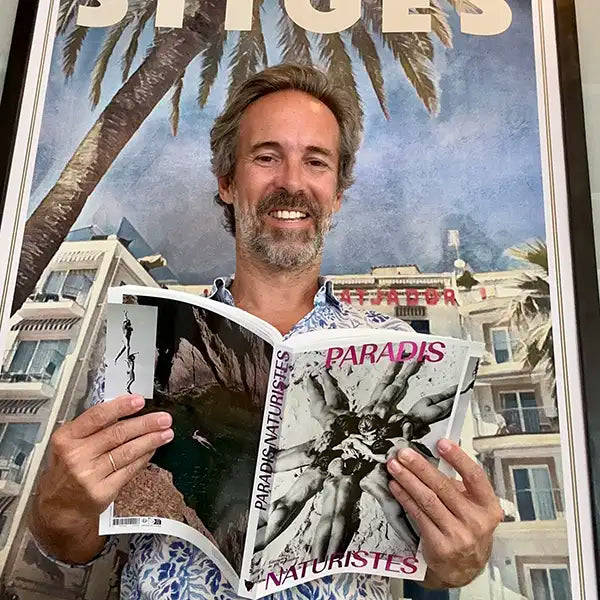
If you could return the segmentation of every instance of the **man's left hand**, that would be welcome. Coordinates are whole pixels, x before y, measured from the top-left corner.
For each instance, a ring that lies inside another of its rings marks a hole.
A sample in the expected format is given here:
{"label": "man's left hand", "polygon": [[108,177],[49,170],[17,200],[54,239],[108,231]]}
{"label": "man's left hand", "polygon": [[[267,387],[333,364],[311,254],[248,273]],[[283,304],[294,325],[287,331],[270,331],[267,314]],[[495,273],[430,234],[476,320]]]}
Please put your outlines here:
{"label": "man's left hand", "polygon": [[421,455],[410,448],[401,450],[395,458],[388,461],[388,470],[393,478],[390,482],[390,490],[406,511],[417,523],[421,538],[424,557],[428,565],[428,571],[423,585],[434,588],[461,587],[471,582],[482,571],[490,556],[494,531],[504,516],[493,489],[483,469],[455,444],[443,439],[438,445],[439,454],[462,476],[462,482],[444,475]]}

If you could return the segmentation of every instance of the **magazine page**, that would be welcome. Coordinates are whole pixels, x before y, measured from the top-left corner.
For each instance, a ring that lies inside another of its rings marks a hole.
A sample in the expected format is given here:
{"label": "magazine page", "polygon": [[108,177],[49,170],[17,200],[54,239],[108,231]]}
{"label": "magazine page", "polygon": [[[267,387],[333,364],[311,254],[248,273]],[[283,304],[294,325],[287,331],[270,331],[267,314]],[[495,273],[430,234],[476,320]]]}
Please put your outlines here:
{"label": "magazine page", "polygon": [[[239,593],[249,597],[261,597],[320,577],[347,572],[362,572],[397,578],[423,580],[427,568],[421,552],[417,526],[389,492],[386,462],[403,447],[414,449],[447,474],[453,473],[448,464],[441,464],[435,443],[442,437],[459,438],[483,348],[481,344],[435,336],[386,331],[356,330],[349,332],[338,330],[325,336],[301,335],[290,341],[290,350],[275,349],[283,359],[281,371],[286,372],[285,393],[278,394],[272,378],[269,396],[274,417],[263,430],[249,525],[253,536],[248,538]],[[272,464],[272,476],[266,477],[266,464]]]}
{"label": "magazine page", "polygon": [[205,299],[191,303],[186,296],[162,290],[124,287],[112,290],[107,310],[106,367],[105,398],[109,400],[123,393],[139,393],[147,399],[142,414],[159,411],[169,412],[173,419],[174,439],[156,451],[149,466],[131,481],[101,518],[100,534],[157,533],[183,538],[201,548],[234,586],[237,582],[245,540],[249,504],[272,353],[272,341],[267,337],[211,309],[215,303]]}

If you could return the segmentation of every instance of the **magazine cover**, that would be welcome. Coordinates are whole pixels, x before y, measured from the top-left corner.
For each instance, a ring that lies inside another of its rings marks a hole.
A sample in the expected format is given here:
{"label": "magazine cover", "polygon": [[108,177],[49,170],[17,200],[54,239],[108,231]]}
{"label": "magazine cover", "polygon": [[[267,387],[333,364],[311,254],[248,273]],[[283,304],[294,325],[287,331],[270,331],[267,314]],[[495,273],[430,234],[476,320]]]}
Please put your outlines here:
{"label": "magazine cover", "polygon": [[[227,578],[202,554],[193,567],[212,566],[192,581],[185,561],[160,572],[159,537],[142,536],[147,545],[130,545],[128,536],[85,569],[63,567],[39,551],[27,525],[36,486],[50,458],[53,432],[91,408],[106,363],[122,370],[117,386],[146,386],[164,403],[176,401],[155,393],[155,382],[184,381],[180,396],[195,379],[193,361],[170,373],[162,361],[143,369],[148,354],[127,339],[129,327],[141,334],[133,312],[116,316],[116,334],[107,353],[107,289],[127,284],[209,297],[216,279],[236,272],[235,239],[223,224],[224,212],[214,199],[219,185],[211,169],[210,131],[235,88],[266,66],[296,63],[317,66],[350,95],[364,116],[364,133],[350,186],[325,238],[321,271],[341,304],[359,313],[404,321],[420,334],[481,342],[485,348],[460,433],[461,447],[484,468],[504,511],[487,566],[472,583],[451,592],[460,599],[537,600],[581,600],[595,585],[585,442],[574,311],[556,40],[555,4],[552,0],[432,0],[427,7],[397,11],[408,3],[373,0],[354,2],[169,0],[50,0],[38,3],[17,136],[10,144],[11,161],[0,226],[0,475],[0,594],[44,600],[114,600],[136,588],[147,571],[165,596],[184,579],[192,596],[209,597],[231,594]],[[154,465],[150,471],[174,523],[201,522],[215,539],[220,535],[202,503]],[[247,569],[286,568],[291,534],[309,526],[301,515],[255,555],[253,542]],[[194,415],[195,427],[173,442],[186,457],[195,451],[208,460],[216,444],[204,432],[204,415]],[[278,487],[256,529],[265,528],[272,505],[290,490],[289,481],[308,467],[278,473]],[[332,594],[360,598],[359,578],[332,579]],[[423,590],[405,579],[392,595],[420,600]],[[149,498],[147,481],[127,489],[134,508]],[[228,354],[228,367],[241,374],[247,354]],[[270,349],[274,346],[264,328],[243,322]],[[7,24],[12,21],[16,2],[1,2],[0,13]],[[176,352],[177,342],[160,337],[158,312],[156,335],[167,352]],[[213,315],[205,322],[212,333],[225,331]],[[339,381],[350,403],[354,391],[344,376]],[[235,564],[233,548],[221,547],[220,555]],[[3,90],[21,90],[21,82],[6,81]],[[184,543],[169,551],[194,555]],[[306,388],[305,379],[292,382],[292,391]],[[321,507],[325,487],[311,501]],[[214,371],[210,382],[217,390],[221,380]],[[122,518],[135,518],[123,503]],[[360,508],[370,497],[361,490]],[[314,386],[324,388],[321,372]],[[414,402],[408,390],[403,403]]]}
{"label": "magazine cover", "polygon": [[[386,462],[405,446],[414,449],[442,471],[451,474],[450,466],[441,462],[434,445],[442,437],[459,438],[484,345],[447,338],[361,328],[301,334],[286,341],[272,326],[238,309],[190,294],[130,286],[109,289],[107,312],[105,402],[128,392],[146,397],[145,412],[166,410],[173,416],[175,439],[153,455],[150,467],[135,477],[101,518],[100,533],[153,532],[184,538],[201,548],[238,587],[238,594],[250,598],[262,597],[331,574],[362,572],[400,578],[423,580],[427,566],[420,550],[418,526],[390,493]],[[185,508],[177,510],[176,497]]]}

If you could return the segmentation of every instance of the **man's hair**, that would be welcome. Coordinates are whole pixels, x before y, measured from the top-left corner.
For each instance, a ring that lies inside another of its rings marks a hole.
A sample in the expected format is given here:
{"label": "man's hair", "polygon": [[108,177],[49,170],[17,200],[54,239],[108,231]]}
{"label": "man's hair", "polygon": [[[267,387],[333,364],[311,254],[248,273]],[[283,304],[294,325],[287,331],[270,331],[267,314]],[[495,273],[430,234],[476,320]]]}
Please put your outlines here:
{"label": "man's hair", "polygon": [[[212,159],[212,171],[216,177],[225,177],[232,182],[235,168],[240,123],[244,112],[252,103],[269,94],[277,92],[291,90],[304,92],[326,105],[336,117],[340,130],[340,140],[338,174],[338,191],[343,192],[353,184],[353,170],[362,135],[363,126],[361,109],[357,110],[346,91],[334,85],[329,79],[326,74],[314,67],[291,64],[284,64],[265,69],[249,78],[235,89],[223,111],[215,121],[210,136]],[[214,201],[224,209],[224,221],[226,229],[235,235],[235,219],[233,206],[223,202],[217,192]]]}

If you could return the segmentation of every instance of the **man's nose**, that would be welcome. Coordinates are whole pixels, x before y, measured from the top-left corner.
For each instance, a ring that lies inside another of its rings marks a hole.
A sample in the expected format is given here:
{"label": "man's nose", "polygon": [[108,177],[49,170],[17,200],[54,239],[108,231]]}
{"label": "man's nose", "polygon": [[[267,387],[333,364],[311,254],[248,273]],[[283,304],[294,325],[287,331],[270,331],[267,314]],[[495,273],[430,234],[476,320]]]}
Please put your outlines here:
{"label": "man's nose", "polygon": [[287,190],[291,195],[305,190],[305,185],[304,174],[301,162],[291,160],[283,161],[282,167],[279,173],[279,177],[278,186]]}

